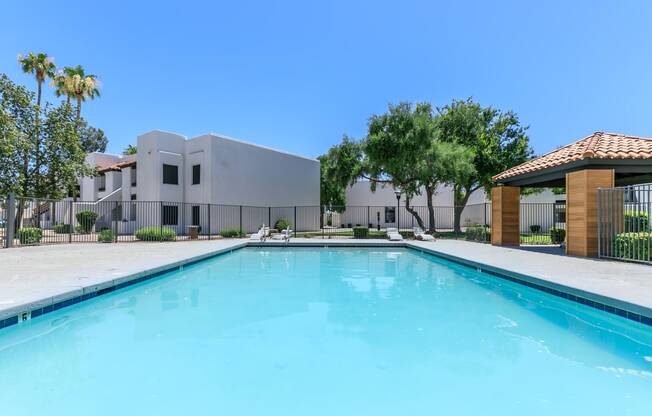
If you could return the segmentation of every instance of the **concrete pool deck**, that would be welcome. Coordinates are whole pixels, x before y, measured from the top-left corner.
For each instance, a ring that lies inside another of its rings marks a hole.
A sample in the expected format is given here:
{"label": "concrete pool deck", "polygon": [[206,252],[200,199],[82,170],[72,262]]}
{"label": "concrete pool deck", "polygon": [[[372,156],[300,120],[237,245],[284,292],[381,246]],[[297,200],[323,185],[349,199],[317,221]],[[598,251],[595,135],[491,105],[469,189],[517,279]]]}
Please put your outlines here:
{"label": "concrete pool deck", "polygon": [[[0,320],[34,309],[50,305],[127,282],[154,273],[246,246],[253,242],[245,239],[157,243],[91,244],[72,244],[17,248],[0,250]],[[337,239],[296,239],[291,240],[290,245],[315,246],[389,246],[414,248],[489,271],[576,295],[600,303],[633,312],[652,319],[652,266],[572,257],[456,240],[439,240],[435,242]],[[285,246],[282,241],[267,241],[264,246]]]}

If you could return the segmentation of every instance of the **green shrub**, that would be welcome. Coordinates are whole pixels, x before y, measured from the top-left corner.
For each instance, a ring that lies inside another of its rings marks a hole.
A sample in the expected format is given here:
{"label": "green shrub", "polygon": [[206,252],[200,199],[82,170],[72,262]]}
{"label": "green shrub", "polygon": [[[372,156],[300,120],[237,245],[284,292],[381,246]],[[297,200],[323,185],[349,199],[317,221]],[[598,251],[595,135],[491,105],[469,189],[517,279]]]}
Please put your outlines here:
{"label": "green shrub", "polygon": [[652,246],[652,233],[648,232],[643,233],[621,233],[616,235],[613,248],[615,257],[633,260],[643,260],[648,261],[652,259],[650,251],[650,247]]}
{"label": "green shrub", "polygon": [[399,234],[405,239],[413,239],[414,237],[414,231],[400,231]]}
{"label": "green shrub", "polygon": [[79,224],[75,229],[80,233],[87,234],[91,232],[99,215],[96,212],[88,210],[78,212],[75,216]]}
{"label": "green shrub", "polygon": [[530,228],[531,233],[536,234],[540,232],[541,230],[541,226],[539,225],[532,225],[528,228]]}
{"label": "green shrub", "polygon": [[54,233],[59,234],[67,234],[71,232],[71,228],[70,224],[54,224],[53,229]]}
{"label": "green shrub", "polygon": [[637,232],[648,231],[649,220],[647,212],[641,211],[628,210],[624,212],[624,222],[625,232]]}
{"label": "green shrub", "polygon": [[472,241],[485,242],[490,240],[490,228],[486,226],[482,225],[473,225],[466,228],[465,240]]}
{"label": "green shrub", "polygon": [[354,227],[353,230],[353,234],[354,238],[359,239],[363,239],[368,237],[369,233],[369,229],[366,227]]}
{"label": "green shrub", "polygon": [[231,227],[229,228],[225,228],[220,231],[220,236],[227,238],[235,238],[244,236],[243,232],[242,234],[239,228],[235,227]]}
{"label": "green shrub", "polygon": [[281,218],[277,220],[274,225],[274,228],[278,230],[284,230],[288,228],[289,227],[291,228],[292,226],[288,220],[284,218]]}
{"label": "green shrub", "polygon": [[162,227],[155,226],[151,227],[146,227],[138,229],[135,233],[135,237],[139,240],[144,241],[171,241],[175,240],[176,236],[176,232],[172,228],[166,227]]}
{"label": "green shrub", "polygon": [[98,241],[101,242],[106,243],[110,243],[114,241],[115,237],[113,231],[109,229],[102,229],[98,235]]}
{"label": "green shrub", "polygon": [[21,244],[26,244],[24,245],[33,244],[38,244],[42,237],[42,231],[40,228],[28,227],[18,229],[17,236]]}
{"label": "green shrub", "polygon": [[566,235],[566,231],[565,229],[555,228],[550,228],[549,232],[551,239],[552,244],[560,244],[564,242],[565,240]]}

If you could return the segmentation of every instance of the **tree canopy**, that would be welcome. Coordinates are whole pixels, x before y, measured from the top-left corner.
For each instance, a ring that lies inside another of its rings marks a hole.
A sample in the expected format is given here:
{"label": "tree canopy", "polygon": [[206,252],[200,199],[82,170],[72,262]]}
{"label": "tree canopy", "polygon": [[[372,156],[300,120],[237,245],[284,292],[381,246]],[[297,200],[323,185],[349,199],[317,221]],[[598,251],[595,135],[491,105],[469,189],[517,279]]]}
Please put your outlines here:
{"label": "tree canopy", "polygon": [[455,219],[454,223],[455,231],[460,231],[460,220],[462,212],[471,194],[476,190],[483,188],[488,194],[492,186],[492,176],[509,168],[524,162],[532,156],[532,152],[526,132],[527,128],[521,125],[517,115],[511,111],[503,112],[492,107],[484,107],[470,99],[465,100],[455,100],[450,104],[438,109],[437,126],[438,135],[441,141],[463,145],[472,151],[474,155],[473,160],[474,170],[470,171],[456,179],[453,186],[455,211]]}
{"label": "tree canopy", "polygon": [[22,196],[28,196],[42,198],[60,198],[70,189],[76,185],[79,176],[93,176],[93,171],[85,162],[85,153],[81,146],[77,128],[77,121],[75,112],[71,106],[65,102],[57,107],[47,104],[42,109],[34,104],[34,94],[25,88],[15,84],[5,75],[0,75],[0,166],[0,194],[15,192]]}

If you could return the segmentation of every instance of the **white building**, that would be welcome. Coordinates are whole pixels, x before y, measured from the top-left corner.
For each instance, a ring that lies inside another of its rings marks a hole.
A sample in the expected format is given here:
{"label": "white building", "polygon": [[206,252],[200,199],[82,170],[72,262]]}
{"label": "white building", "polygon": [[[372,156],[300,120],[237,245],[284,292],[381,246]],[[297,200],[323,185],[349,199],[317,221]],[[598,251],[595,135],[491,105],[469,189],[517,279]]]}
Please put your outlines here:
{"label": "white building", "polygon": [[85,203],[77,203],[76,211],[85,208],[99,213],[98,225],[119,222],[118,233],[130,233],[143,226],[159,224],[177,228],[177,232],[184,232],[186,225],[199,225],[206,231],[209,224],[212,232],[217,232],[227,224],[251,231],[263,223],[273,223],[279,217],[292,219],[293,210],[265,207],[314,207],[318,210],[320,194],[319,189],[320,173],[319,162],[315,159],[295,155],[211,133],[190,139],[178,134],[155,130],[137,137],[137,154],[129,156],[94,153],[87,155],[87,163],[98,168],[100,175],[93,178],[82,178],[80,182],[80,199]]}

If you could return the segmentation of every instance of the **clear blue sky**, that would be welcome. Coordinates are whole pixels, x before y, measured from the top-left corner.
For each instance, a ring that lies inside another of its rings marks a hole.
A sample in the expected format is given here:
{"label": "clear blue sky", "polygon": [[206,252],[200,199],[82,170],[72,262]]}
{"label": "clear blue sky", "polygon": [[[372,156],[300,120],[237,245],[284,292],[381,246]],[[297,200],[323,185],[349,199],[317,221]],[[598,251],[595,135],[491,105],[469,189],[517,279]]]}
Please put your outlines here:
{"label": "clear blue sky", "polygon": [[0,69],[17,82],[34,87],[33,80],[20,72],[15,55],[40,50],[52,55],[60,66],[80,64],[102,80],[102,97],[85,105],[82,112],[91,124],[104,129],[110,139],[109,152],[119,152],[140,134],[153,129],[171,130],[190,137],[211,131],[309,156],[317,156],[339,141],[343,133],[358,137],[364,136],[369,115],[385,111],[388,102],[426,100],[440,106],[455,98],[475,97],[480,103],[516,111],[529,131],[536,153],[543,153],[600,129],[652,137],[652,2],[646,1],[397,1],[259,2],[247,1],[213,2],[71,1],[60,2],[11,0],[3,2],[0,29]]}

